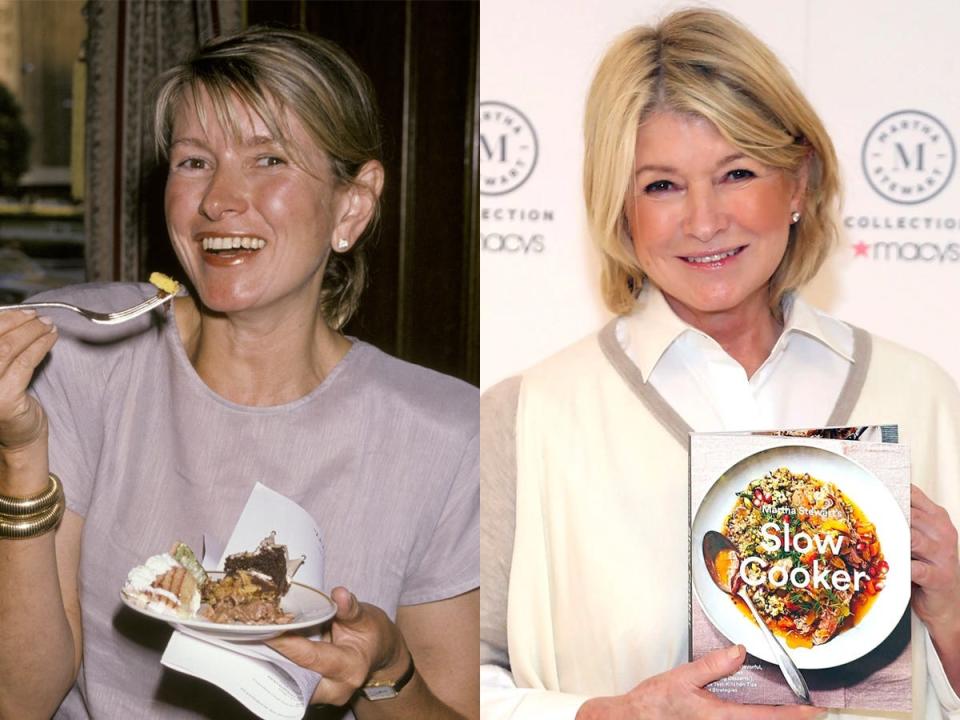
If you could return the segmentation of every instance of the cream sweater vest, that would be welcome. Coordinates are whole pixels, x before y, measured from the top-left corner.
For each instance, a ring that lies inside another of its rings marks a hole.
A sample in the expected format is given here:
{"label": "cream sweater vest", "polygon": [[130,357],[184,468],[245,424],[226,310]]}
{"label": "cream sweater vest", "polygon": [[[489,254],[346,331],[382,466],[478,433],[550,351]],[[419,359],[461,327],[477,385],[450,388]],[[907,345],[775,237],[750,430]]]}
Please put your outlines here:
{"label": "cream sweater vest", "polygon": [[[589,337],[522,375],[516,421],[517,476],[515,534],[509,586],[507,620],[509,660],[518,686],[594,696],[624,693],[642,680],[688,660],[688,478],[686,429],[681,419],[648,387],[615,341],[612,323],[598,336]],[[960,522],[960,397],[951,378],[927,358],[858,331],[858,359],[830,424],[899,424],[901,441],[911,446],[914,481]],[[960,702],[948,687],[923,626],[914,618],[914,718],[960,717]],[[937,667],[928,673],[928,655]],[[941,713],[941,704],[957,712]]]}

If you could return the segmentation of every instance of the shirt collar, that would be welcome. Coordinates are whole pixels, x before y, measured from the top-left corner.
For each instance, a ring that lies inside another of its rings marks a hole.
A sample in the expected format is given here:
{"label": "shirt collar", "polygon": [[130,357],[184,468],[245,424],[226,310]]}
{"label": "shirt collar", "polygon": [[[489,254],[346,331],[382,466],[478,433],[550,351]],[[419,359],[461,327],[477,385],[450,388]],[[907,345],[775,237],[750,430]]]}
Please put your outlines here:
{"label": "shirt collar", "polygon": [[853,363],[853,354],[852,337],[849,329],[839,321],[818,311],[794,292],[788,294],[783,300],[784,318],[784,330],[780,338],[786,339],[789,333],[801,333],[819,342],[849,362]]}
{"label": "shirt collar", "polygon": [[[714,343],[713,339],[680,319],[670,307],[660,289],[647,280],[630,314],[624,317],[617,327],[618,341],[639,369],[644,381],[648,381],[658,363],[676,340],[686,333],[694,333]],[[817,341],[849,362],[853,363],[853,349],[849,331],[837,320],[819,312],[794,293],[789,293],[783,301],[784,317],[784,329],[770,356],[779,352],[793,333],[801,333]]]}
{"label": "shirt collar", "polygon": [[687,332],[699,332],[679,318],[671,309],[661,291],[647,279],[631,313],[623,318],[618,325],[618,340],[628,355],[638,367],[645,382],[649,380],[651,374],[663,355],[680,336]]}

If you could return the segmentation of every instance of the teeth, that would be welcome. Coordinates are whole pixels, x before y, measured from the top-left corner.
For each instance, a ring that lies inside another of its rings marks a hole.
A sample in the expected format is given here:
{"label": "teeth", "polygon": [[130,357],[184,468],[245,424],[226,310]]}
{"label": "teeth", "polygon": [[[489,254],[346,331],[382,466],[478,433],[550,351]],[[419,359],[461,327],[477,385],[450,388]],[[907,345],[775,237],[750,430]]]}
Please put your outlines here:
{"label": "teeth", "polygon": [[204,251],[210,251],[236,249],[246,249],[257,250],[261,249],[265,246],[266,241],[260,238],[245,236],[243,237],[205,237],[202,241],[202,247]]}
{"label": "teeth", "polygon": [[734,255],[738,252],[738,249],[734,249],[729,251],[712,255],[699,257],[686,257],[685,259],[689,262],[703,264],[707,264],[720,261],[721,260]]}

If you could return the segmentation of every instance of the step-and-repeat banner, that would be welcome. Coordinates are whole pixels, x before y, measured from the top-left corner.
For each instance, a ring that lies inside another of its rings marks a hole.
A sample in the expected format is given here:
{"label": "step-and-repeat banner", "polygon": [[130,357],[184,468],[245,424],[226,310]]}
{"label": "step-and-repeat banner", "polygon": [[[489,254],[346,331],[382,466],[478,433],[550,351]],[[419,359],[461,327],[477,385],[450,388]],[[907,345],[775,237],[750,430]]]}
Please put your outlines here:
{"label": "step-and-repeat banner", "polygon": [[[955,170],[960,129],[960,60],[955,31],[960,25],[960,3],[950,0],[905,3],[900,0],[809,0],[789,3],[748,0],[705,2],[730,12],[769,44],[791,71],[822,118],[838,150],[845,188],[841,240],[831,260],[803,293],[814,304],[850,322],[932,356],[960,381],[960,324],[953,319],[960,295],[960,181]],[[584,99],[596,65],[613,38],[635,24],[646,24],[688,3],[634,0],[483,0],[481,19],[480,131],[481,135],[481,384],[484,388],[528,366],[599,327],[609,317],[600,299],[597,261],[587,236],[580,182]]]}

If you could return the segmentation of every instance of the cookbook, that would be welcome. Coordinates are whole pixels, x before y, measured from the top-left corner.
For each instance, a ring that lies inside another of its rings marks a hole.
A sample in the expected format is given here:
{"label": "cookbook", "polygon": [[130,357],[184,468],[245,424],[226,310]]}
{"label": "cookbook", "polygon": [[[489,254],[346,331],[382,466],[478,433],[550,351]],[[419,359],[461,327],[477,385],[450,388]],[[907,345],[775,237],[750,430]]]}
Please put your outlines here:
{"label": "cookbook", "polygon": [[805,695],[817,707],[911,712],[910,551],[910,448],[898,443],[896,425],[752,433],[692,433],[690,437],[690,660],[736,643],[746,646],[747,657],[739,672],[706,686],[716,696],[741,703],[780,705],[802,703]]}

